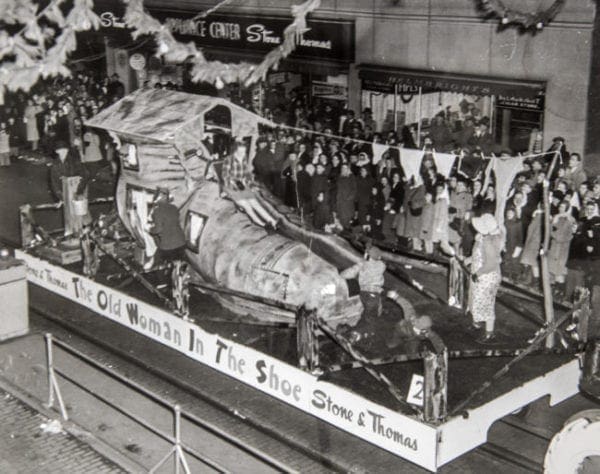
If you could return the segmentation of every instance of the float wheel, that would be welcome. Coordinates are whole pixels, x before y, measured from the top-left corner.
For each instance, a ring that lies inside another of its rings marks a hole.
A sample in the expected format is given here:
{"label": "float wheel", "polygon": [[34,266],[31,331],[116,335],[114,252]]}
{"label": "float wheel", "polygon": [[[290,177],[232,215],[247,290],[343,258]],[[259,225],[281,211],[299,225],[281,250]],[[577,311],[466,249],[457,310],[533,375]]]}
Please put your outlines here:
{"label": "float wheel", "polygon": [[591,474],[600,472],[600,410],[595,409],[581,412],[569,418],[562,429],[552,438],[544,460],[544,474],[569,474],[574,473]]}

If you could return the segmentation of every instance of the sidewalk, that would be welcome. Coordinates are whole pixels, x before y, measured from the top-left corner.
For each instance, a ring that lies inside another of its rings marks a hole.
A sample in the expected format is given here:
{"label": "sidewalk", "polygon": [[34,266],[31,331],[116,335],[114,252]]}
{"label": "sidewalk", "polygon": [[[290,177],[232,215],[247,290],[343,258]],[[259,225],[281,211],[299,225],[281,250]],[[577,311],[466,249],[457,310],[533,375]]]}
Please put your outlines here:
{"label": "sidewalk", "polygon": [[5,390],[0,388],[0,465],[0,472],[29,474],[42,472],[51,473],[117,473],[126,472],[96,451],[90,446],[64,430],[61,424],[51,420]]}

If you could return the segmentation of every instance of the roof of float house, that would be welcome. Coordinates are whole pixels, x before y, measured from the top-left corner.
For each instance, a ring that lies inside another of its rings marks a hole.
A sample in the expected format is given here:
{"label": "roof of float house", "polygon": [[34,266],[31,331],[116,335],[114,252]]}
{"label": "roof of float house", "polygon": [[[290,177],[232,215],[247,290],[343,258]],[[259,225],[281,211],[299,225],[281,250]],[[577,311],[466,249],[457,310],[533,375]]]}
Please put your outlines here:
{"label": "roof of float house", "polygon": [[140,89],[126,96],[114,104],[108,107],[87,121],[86,125],[121,134],[133,136],[151,141],[166,143],[177,144],[178,138],[184,131],[187,136],[193,130],[200,137],[203,130],[204,114],[220,104],[226,107],[231,111],[231,130],[234,137],[241,137],[256,133],[258,124],[275,125],[274,123],[224,99],[208,96],[192,94],[162,89]]}

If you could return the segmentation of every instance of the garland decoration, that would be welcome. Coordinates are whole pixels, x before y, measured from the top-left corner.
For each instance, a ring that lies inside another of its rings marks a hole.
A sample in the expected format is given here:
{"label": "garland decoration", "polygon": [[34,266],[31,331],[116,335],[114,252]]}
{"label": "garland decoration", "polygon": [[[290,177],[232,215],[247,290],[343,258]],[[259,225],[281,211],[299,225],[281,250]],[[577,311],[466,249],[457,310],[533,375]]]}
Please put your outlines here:
{"label": "garland decoration", "polygon": [[[42,8],[36,0],[0,0],[0,20],[9,27],[0,30],[0,106],[4,101],[4,91],[28,90],[41,78],[56,76],[70,76],[72,71],[65,65],[69,56],[77,47],[76,32],[100,28],[100,19],[93,11],[93,0],[51,0]],[[237,64],[228,64],[218,61],[208,61],[193,42],[183,43],[176,40],[167,25],[162,24],[144,10],[143,0],[120,0],[127,5],[124,19],[134,40],[144,35],[151,35],[158,44],[156,54],[170,62],[180,63],[186,61],[192,63],[192,81],[205,81],[214,83],[217,88],[222,88],[225,83],[239,82],[247,86],[265,78],[269,69],[277,69],[279,63],[291,53],[302,39],[302,35],[308,30],[306,16],[320,6],[321,0],[307,0],[291,8],[293,22],[285,28],[282,43],[268,53],[260,64],[241,63]],[[202,18],[222,7],[228,5],[232,0],[223,1],[187,21],[193,22],[198,18]]]}
{"label": "garland decoration", "polygon": [[[10,34],[5,30],[0,31],[0,104],[2,104],[5,90],[29,90],[39,79],[57,75],[70,76],[70,70],[64,65],[70,53],[76,49],[76,32],[99,28],[100,19],[93,11],[93,0],[74,0],[66,18],[60,6],[67,0],[52,0],[38,12],[38,5],[28,0],[12,0],[10,1],[0,1],[0,17],[6,25],[24,25],[16,33]],[[57,29],[61,31],[60,35],[57,34]]]}
{"label": "garland decoration", "polygon": [[530,30],[534,31],[541,30],[553,20],[563,7],[567,0],[555,0],[548,9],[528,13],[522,12],[506,7],[502,0],[479,0],[478,7],[486,18],[496,18],[500,20],[500,26],[506,26],[513,25],[524,31]]}
{"label": "garland decoration", "polygon": [[[190,61],[192,65],[191,73],[193,82],[210,82],[220,89],[227,83],[237,82],[248,86],[266,77],[267,72],[271,69],[276,69],[281,61],[292,53],[304,33],[308,31],[306,16],[320,6],[320,0],[307,0],[301,4],[292,6],[291,10],[293,18],[292,23],[286,27],[282,44],[267,53],[262,62],[256,65],[244,62],[237,64],[227,64],[220,61],[208,61],[193,42],[185,44],[176,40],[169,29],[145,11],[143,5],[143,0],[128,0],[128,5],[124,19],[128,26],[134,30],[132,34],[134,39],[143,34],[153,34],[158,44],[157,55],[164,57],[167,61],[176,62]],[[230,0],[224,0],[219,6],[226,4]],[[194,22],[194,18],[186,21]],[[212,12],[217,8],[213,7]]]}

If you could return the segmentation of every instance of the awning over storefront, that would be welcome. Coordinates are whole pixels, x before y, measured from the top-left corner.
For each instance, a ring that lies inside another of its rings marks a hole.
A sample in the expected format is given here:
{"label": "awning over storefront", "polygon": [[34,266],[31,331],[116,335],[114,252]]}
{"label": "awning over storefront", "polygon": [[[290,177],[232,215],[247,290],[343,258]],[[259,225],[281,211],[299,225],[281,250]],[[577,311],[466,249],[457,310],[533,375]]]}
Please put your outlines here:
{"label": "awning over storefront", "polygon": [[429,71],[425,70],[405,69],[369,64],[362,64],[358,66],[363,89],[378,92],[393,94],[413,94],[435,92],[453,92],[472,95],[487,96],[495,96],[497,106],[543,111],[546,83],[542,81],[518,80],[494,77]]}

